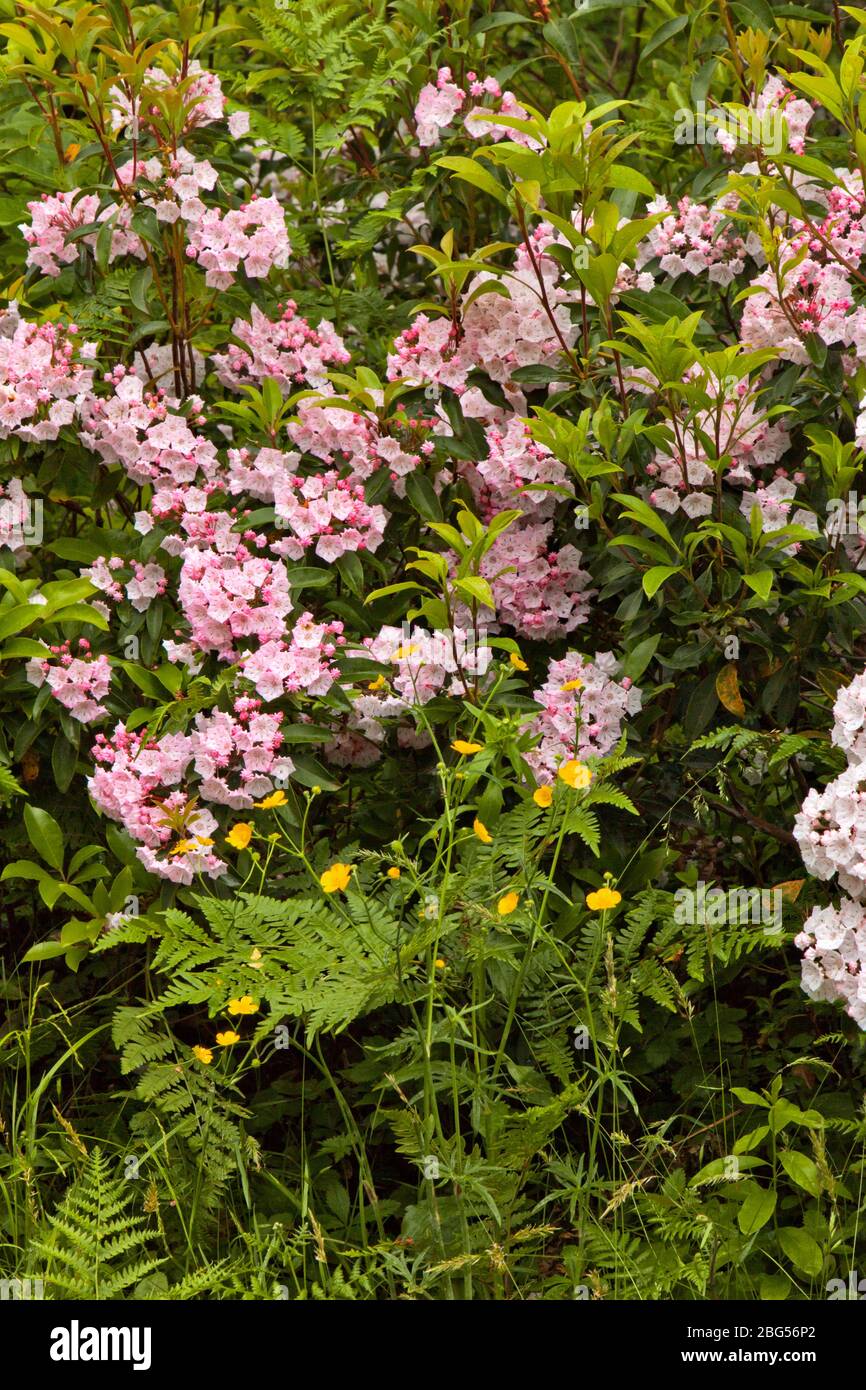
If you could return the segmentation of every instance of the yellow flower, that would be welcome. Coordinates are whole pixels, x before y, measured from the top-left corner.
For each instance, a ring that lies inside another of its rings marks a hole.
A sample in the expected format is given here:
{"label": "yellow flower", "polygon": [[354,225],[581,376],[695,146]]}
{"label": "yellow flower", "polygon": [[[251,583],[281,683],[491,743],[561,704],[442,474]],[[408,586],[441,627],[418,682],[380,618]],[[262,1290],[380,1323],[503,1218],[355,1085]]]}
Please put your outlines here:
{"label": "yellow flower", "polygon": [[244,850],[248,845],[252,835],[252,828],[250,824],[243,822],[239,822],[233,826],[231,830],[226,837],[227,843],[238,850]]}
{"label": "yellow flower", "polygon": [[451,748],[462,755],[470,755],[481,751],[483,745],[473,742],[460,739],[452,740]]}
{"label": "yellow flower", "polygon": [[286,804],[287,798],[284,790],[280,789],[274,791],[263,799],[253,804],[260,809],[271,809]]}
{"label": "yellow flower", "polygon": [[401,875],[401,869],[396,866],[391,866],[387,871],[387,876],[392,879],[399,879]]}
{"label": "yellow flower", "polygon": [[586,895],[586,905],[593,912],[606,910],[615,907],[621,900],[621,893],[607,886]]}
{"label": "yellow flower", "polygon": [[491,844],[493,837],[480,819],[476,818],[473,824],[473,832],[480,841],[485,844]]}
{"label": "yellow flower", "polygon": [[372,692],[379,691],[385,687],[386,683],[384,675],[380,674],[376,679],[368,684],[368,690]]}
{"label": "yellow flower", "polygon": [[216,1034],[216,1041],[219,1046],[230,1046],[240,1041],[240,1035],[236,1032],[232,1030],[227,1030]]}
{"label": "yellow flower", "polygon": [[227,1006],[228,1013],[232,1015],[250,1015],[256,1013],[259,1008],[259,1004],[252,999],[250,995],[244,995],[237,999],[230,999]]}
{"label": "yellow flower", "polygon": [[567,682],[561,686],[561,692],[569,692],[578,690],[582,688],[584,684],[582,680],[578,678],[576,678]]}
{"label": "yellow flower", "polygon": [[212,838],[203,836],[196,836],[196,844],[206,847],[212,846],[214,842]]}
{"label": "yellow flower", "polygon": [[326,893],[332,893],[345,890],[349,883],[352,870],[352,866],[342,863],[336,862],[320,875],[320,884]]}
{"label": "yellow flower", "polygon": [[417,653],[419,649],[416,644],[408,643],[410,644],[402,644],[393,654],[392,660],[401,661],[412,655]]}
{"label": "yellow flower", "polygon": [[548,808],[552,804],[553,796],[553,791],[551,786],[547,785],[542,785],[537,787],[533,794],[533,800],[535,804],[544,809]]}
{"label": "yellow flower", "polygon": [[185,839],[180,841],[170,849],[170,855],[178,855],[188,853],[196,848],[195,842],[191,840]]}
{"label": "yellow flower", "polygon": [[213,1059],[213,1054],[212,1049],[203,1046],[197,1045],[192,1047],[192,1051],[195,1057],[204,1065],[208,1065],[212,1063]]}
{"label": "yellow flower", "polygon": [[586,765],[572,758],[558,769],[558,777],[571,788],[582,789],[588,787],[592,779],[592,773]]}
{"label": "yellow flower", "polygon": [[517,893],[512,891],[504,895],[499,901],[497,905],[498,914],[502,917],[508,916],[515,911],[519,904],[520,899]]}
{"label": "yellow flower", "polygon": [[446,963],[444,959],[440,957],[435,960],[435,967],[438,969],[445,969]]}
{"label": "yellow flower", "polygon": [[528,670],[528,664],[521,658],[519,654],[515,652],[510,652],[509,657],[510,663],[514,670],[524,672]]}

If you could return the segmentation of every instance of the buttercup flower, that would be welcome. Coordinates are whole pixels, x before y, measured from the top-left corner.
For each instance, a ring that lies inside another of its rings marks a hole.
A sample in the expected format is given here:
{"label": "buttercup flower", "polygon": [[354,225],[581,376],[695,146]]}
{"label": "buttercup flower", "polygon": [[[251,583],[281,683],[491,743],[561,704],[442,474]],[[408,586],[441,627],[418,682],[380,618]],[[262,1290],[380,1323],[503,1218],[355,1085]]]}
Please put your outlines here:
{"label": "buttercup flower", "polygon": [[345,890],[349,883],[353,866],[337,862],[322,873],[319,881],[324,891],[329,894]]}
{"label": "buttercup flower", "polygon": [[390,878],[395,880],[400,878],[401,874],[401,869],[396,866],[391,866],[387,871],[387,876]]}
{"label": "buttercup flower", "polygon": [[230,1015],[251,1015],[257,1012],[259,1008],[259,1004],[252,999],[250,995],[244,995],[237,999],[230,999],[227,1006],[227,1010]]}
{"label": "buttercup flower", "polygon": [[533,794],[533,800],[535,804],[544,809],[548,808],[552,804],[553,796],[552,788],[549,785],[545,784],[537,787]]}
{"label": "buttercup flower", "polygon": [[571,758],[558,769],[558,777],[568,786],[575,789],[584,789],[590,785],[592,778],[592,773],[588,767],[577,760]]}
{"label": "buttercup flower", "polygon": [[483,745],[473,742],[460,739],[456,739],[451,742],[451,748],[463,756],[467,756],[481,751]]}
{"label": "buttercup flower", "polygon": [[480,819],[476,818],[473,824],[473,831],[476,837],[484,844],[491,844],[493,837]]}
{"label": "buttercup flower", "polygon": [[497,906],[497,913],[502,917],[508,916],[515,911],[519,904],[520,898],[516,892],[511,891],[499,899]]}
{"label": "buttercup flower", "polygon": [[606,885],[601,888],[587,894],[586,899],[586,905],[592,912],[600,912],[613,908],[622,900],[619,892]]}
{"label": "buttercup flower", "polygon": [[240,1035],[236,1032],[232,1030],[226,1030],[216,1034],[216,1041],[218,1045],[223,1047],[232,1045],[240,1041]]}
{"label": "buttercup flower", "polygon": [[197,1060],[204,1065],[208,1065],[212,1063],[213,1059],[213,1052],[211,1048],[206,1047],[199,1045],[192,1046],[192,1051]]}
{"label": "buttercup flower", "polygon": [[248,823],[242,822],[237,822],[226,836],[226,841],[234,848],[241,850],[245,849],[249,844],[252,834],[252,828]]}
{"label": "buttercup flower", "polygon": [[254,803],[257,809],[270,809],[281,806],[286,804],[287,799],[285,793],[281,788],[273,792],[262,800]]}

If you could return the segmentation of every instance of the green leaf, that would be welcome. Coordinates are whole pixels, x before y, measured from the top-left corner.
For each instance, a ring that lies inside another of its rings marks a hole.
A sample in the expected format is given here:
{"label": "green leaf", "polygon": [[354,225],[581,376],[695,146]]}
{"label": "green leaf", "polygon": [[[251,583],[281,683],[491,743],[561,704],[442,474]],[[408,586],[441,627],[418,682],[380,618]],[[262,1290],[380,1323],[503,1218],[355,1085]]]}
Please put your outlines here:
{"label": "green leaf", "polygon": [[809,1276],[814,1277],[820,1274],[824,1261],[823,1252],[815,1239],[801,1228],[783,1227],[778,1230],[779,1243],[785,1255],[795,1266]]}
{"label": "green leaf", "polygon": [[623,657],[621,664],[623,674],[636,682],[644,672],[651,661],[660,641],[660,634],[656,634],[641,641]]}
{"label": "green leaf", "polygon": [[53,868],[60,871],[63,866],[63,834],[59,825],[49,813],[42,808],[26,805],[24,809],[24,821],[29,839],[39,855]]}
{"label": "green leaf", "polygon": [[773,572],[768,570],[743,575],[743,582],[756,593],[765,602],[769,597],[773,582]]}
{"label": "green leaf", "polygon": [[775,1190],[763,1188],[754,1183],[748,1190],[738,1213],[738,1225],[743,1235],[752,1235],[761,1229],[770,1219],[775,1209],[777,1197]]}
{"label": "green leaf", "polygon": [[761,1277],[759,1284],[760,1297],[762,1301],[780,1301],[786,1299],[791,1291],[791,1284],[786,1276],[778,1274],[766,1274]]}
{"label": "green leaf", "polygon": [[658,565],[652,567],[644,573],[642,580],[643,589],[648,597],[653,597],[660,587],[672,576],[682,571],[680,566]]}
{"label": "green leaf", "polygon": [[745,1104],[760,1106],[764,1108],[768,1108],[769,1102],[759,1094],[747,1088],[734,1086],[730,1088],[733,1095],[738,1099]]}
{"label": "green leaf", "polygon": [[439,522],[443,520],[443,515],[439,499],[428,476],[424,473],[415,471],[406,477],[406,496],[412,506],[424,520],[431,522]]}
{"label": "green leaf", "polygon": [[48,941],[32,946],[23,957],[23,962],[36,962],[55,958],[66,954],[67,947],[60,942],[52,941]]}
{"label": "green leaf", "polygon": [[454,589],[471,603],[479,603],[495,611],[495,603],[489,581],[477,575],[463,578],[454,581]]}
{"label": "green leaf", "polygon": [[504,188],[488,171],[472,159],[459,156],[448,156],[436,161],[437,165],[454,173],[461,179],[487,193],[503,205],[507,205],[507,196]]}
{"label": "green leaf", "polygon": [[665,44],[670,39],[683,30],[693,17],[689,14],[683,14],[663,24],[655,32],[649,41],[643,48],[641,54],[641,63],[645,60],[654,52]]}
{"label": "green leaf", "polygon": [[787,1150],[780,1153],[780,1161],[785,1171],[793,1182],[813,1196],[817,1198],[821,1196],[822,1186],[816,1162],[807,1155],[798,1151]]}

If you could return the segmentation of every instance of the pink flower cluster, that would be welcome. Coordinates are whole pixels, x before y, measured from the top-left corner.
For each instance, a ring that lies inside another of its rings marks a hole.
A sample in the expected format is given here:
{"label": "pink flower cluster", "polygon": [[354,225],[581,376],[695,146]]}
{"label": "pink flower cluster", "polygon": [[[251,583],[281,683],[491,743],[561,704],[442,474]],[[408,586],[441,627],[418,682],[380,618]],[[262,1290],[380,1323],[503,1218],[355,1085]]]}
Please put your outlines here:
{"label": "pink flower cluster", "polygon": [[660,195],[648,204],[647,214],[664,213],[669,214],[650,231],[639,247],[636,258],[636,268],[639,272],[652,261],[658,259],[661,272],[674,279],[684,273],[699,275],[706,273],[710,282],[726,286],[744,269],[746,257],[760,252],[760,240],[752,233],[744,240],[730,224],[728,211],[720,206],[710,207],[686,197],[679,200],[674,211],[665,195]]}
{"label": "pink flower cluster", "polygon": [[860,1027],[866,1029],[866,978],[861,967],[866,959],[866,858],[866,672],[837,692],[831,741],[846,753],[849,767],[822,790],[810,789],[796,818],[794,832],[807,870],[824,881],[835,875],[848,896],[838,908],[814,909],[795,942],[803,952],[802,987],[815,1000],[841,1000]]}
{"label": "pink flower cluster", "polygon": [[297,470],[299,459],[297,452],[285,453],[280,450],[266,447],[258,450],[254,457],[248,448],[232,449],[228,451],[229,468],[226,482],[229,491],[234,495],[244,493],[263,501],[273,502],[277,491],[283,492],[287,485],[286,479]]}
{"label": "pink flower cluster", "polygon": [[98,195],[81,195],[81,190],[76,188],[66,192],[59,192],[53,195],[43,194],[41,199],[27,203],[31,219],[30,224],[21,224],[19,228],[29,248],[26,261],[27,267],[36,266],[44,274],[53,278],[59,275],[64,265],[72,264],[78,257],[80,248],[77,240],[68,241],[70,233],[95,222],[99,203]]}
{"label": "pink flower cluster", "polygon": [[[192,483],[200,472],[208,479],[218,471],[216,447],[203,436],[194,433],[186,416],[179,412],[179,403],[161,389],[149,394],[141,378],[118,365],[107,379],[115,388],[108,400],[89,398],[82,410],[81,441],[109,465],[120,464],[135,483],[179,484]],[[198,397],[189,397],[187,404],[192,413],[201,409]],[[201,424],[203,417],[195,414],[195,422]]]}
{"label": "pink flower cluster", "polygon": [[421,455],[431,451],[432,446],[426,437],[415,442],[410,436],[413,431],[427,433],[431,422],[406,421],[403,429],[394,421],[383,427],[372,412],[360,412],[326,404],[329,393],[301,400],[298,404],[297,418],[288,423],[288,434],[297,448],[326,463],[336,466],[349,465],[351,480],[366,480],[381,468],[387,469],[392,482],[398,484],[421,463]]}
{"label": "pink flower cluster", "polygon": [[313,547],[320,558],[330,563],[347,553],[367,550],[375,552],[382,542],[389,515],[382,506],[366,504],[362,487],[338,476],[334,470],[304,478],[287,473],[275,483],[274,495],[277,524],[281,530],[288,528],[290,533],[272,547],[275,552],[295,560],[301,559],[308,548]]}
{"label": "pink flower cluster", "polygon": [[217,208],[207,209],[199,220],[188,224],[187,256],[195,260],[205,273],[206,286],[216,289],[227,289],[234,281],[235,275],[241,265],[249,278],[264,278],[274,268],[288,267],[291,248],[287,234],[284,211],[275,197],[255,197],[239,208],[223,213]]}
{"label": "pink flower cluster", "polygon": [[[574,293],[561,288],[559,263],[545,251],[555,237],[549,224],[541,224],[516,251],[514,270],[499,281],[508,291],[507,299],[498,293],[486,293],[468,303],[474,291],[497,278],[487,271],[474,277],[465,290],[459,324],[446,317],[431,319],[423,313],[395,340],[394,353],[388,357],[389,380],[405,379],[416,384],[436,384],[461,394],[466,390],[468,374],[480,366],[495,382],[508,383],[517,368],[534,365],[555,365],[560,356],[563,342],[571,347],[577,335],[567,307],[574,301]],[[558,329],[555,333],[541,298],[542,285]]]}
{"label": "pink flower cluster", "polygon": [[266,645],[278,642],[284,635],[286,617],[292,607],[286,570],[282,563],[250,552],[239,536],[232,552],[190,547],[185,553],[178,586],[178,600],[191,630],[192,642],[203,651],[214,651],[222,661],[238,661],[241,643],[245,648],[252,639]]}
{"label": "pink flower cluster", "polygon": [[[747,378],[730,384],[721,379],[701,379],[700,384],[712,401],[709,409],[680,409],[674,436],[665,447],[658,448],[646,473],[658,483],[649,493],[648,501],[659,510],[672,513],[681,508],[691,518],[709,515],[713,507],[714,470],[709,461],[711,457],[730,456],[732,463],[725,469],[724,480],[727,484],[748,485],[754,481],[754,469],[767,469],[777,463],[789,447],[789,435],[784,424],[770,421],[760,407],[760,396]],[[638,379],[641,369],[626,380],[633,389],[644,390],[644,383]],[[692,369],[685,377],[686,382],[694,382],[699,373]]]}
{"label": "pink flower cluster", "polygon": [[365,712],[378,718],[397,714],[413,706],[425,704],[441,692],[462,696],[467,693],[469,682],[486,674],[492,660],[492,649],[475,635],[471,627],[456,627],[451,631],[431,631],[405,623],[402,629],[390,625],[382,628],[376,637],[364,639],[364,646],[374,661],[395,667],[390,683],[398,699],[385,690],[363,706]]}
{"label": "pink flower cluster", "polygon": [[607,754],[620,740],[624,719],[641,711],[642,693],[627,676],[618,681],[618,665],[612,653],[600,653],[591,659],[570,651],[563,659],[549,663],[547,680],[533,695],[542,708],[530,726],[533,733],[539,736],[539,743],[526,756],[539,782],[551,782],[564,761]]}
{"label": "pink flower cluster", "polygon": [[484,431],[489,455],[465,470],[483,518],[488,519],[497,512],[509,508],[531,509],[533,516],[539,519],[549,517],[563,496],[573,496],[573,488],[566,468],[545,445],[534,442],[525,421],[513,415],[502,425],[491,425]]}
{"label": "pink flower cluster", "polygon": [[264,712],[260,700],[244,697],[235,700],[231,714],[220,711],[199,714],[189,738],[194,770],[202,780],[197,793],[208,802],[225,805],[236,811],[251,808],[255,800],[268,796],[278,785],[284,785],[294,768],[292,760],[280,752],[284,740],[281,728],[283,714]]}
{"label": "pink flower cluster", "polygon": [[[183,85],[183,98],[186,114],[184,130],[188,131],[222,120],[225,107],[225,99],[222,93],[220,79],[216,74],[203,70],[198,59],[187,63],[185,73],[170,74],[161,69],[153,67],[147,69],[144,76],[145,103],[150,95]],[[123,86],[113,86],[108,93],[111,103],[110,116],[112,129],[116,132],[131,128],[136,136],[143,120],[161,118],[160,107],[153,100],[142,109],[142,99],[133,100]]]}
{"label": "pink flower cluster", "polygon": [[496,606],[497,621],[509,625],[520,635],[535,640],[553,640],[569,633],[589,617],[589,601],[595,591],[588,588],[592,578],[581,566],[581,552],[569,543],[558,550],[551,548],[552,523],[521,522],[505,531],[494,543],[482,562],[481,573],[490,582]]}
{"label": "pink flower cluster", "polygon": [[239,658],[243,674],[252,683],[264,701],[278,700],[283,694],[325,695],[339,675],[339,668],[332,662],[338,648],[345,644],[342,621],[317,623],[310,612],[300,614],[288,637],[265,642],[257,651]]}
{"label": "pink flower cluster", "polygon": [[276,321],[270,321],[257,305],[252,306],[250,322],[237,318],[232,325],[233,337],[242,341],[246,349],[233,342],[225,354],[216,354],[213,359],[220,382],[228,388],[236,390],[243,385],[260,383],[267,377],[274,379],[286,394],[305,384],[318,388],[325,383],[328,367],[348,364],[350,355],[330,322],[323,320],[315,330],[299,315],[294,301],[289,301]]}
{"label": "pink flower cluster", "polygon": [[111,738],[98,733],[91,753],[97,766],[87,784],[96,809],[122,825],[137,844],[137,855],[145,868],[163,878],[189,886],[198,872],[215,878],[226,871],[226,864],[212,851],[212,837],[218,826],[215,817],[184,790],[168,791],[181,783],[194,752],[192,737],[183,733],[167,734],[149,741],[118,724]]}
{"label": "pink flower cluster", "polygon": [[[480,80],[474,72],[468,72],[466,78],[470,94],[476,102],[464,117],[464,127],[468,135],[476,139],[488,136],[495,140],[507,139],[538,149],[539,145],[522,131],[512,129],[496,120],[496,116],[525,120],[528,114],[510,91],[503,92],[498,82],[489,77]],[[414,111],[419,146],[429,148],[439,144],[442,132],[448,129],[467,101],[467,93],[453,82],[450,67],[441,67],[438,71],[435,83],[428,83],[421,90]],[[498,112],[476,103],[485,96],[501,103]]]}
{"label": "pink flower cluster", "polygon": [[850,899],[844,899],[838,909],[832,906],[814,909],[795,938],[795,945],[804,953],[801,965],[801,986],[812,1000],[843,1003],[847,1012],[862,1029],[866,1027],[866,908]]}
{"label": "pink flower cluster", "polygon": [[101,703],[109,693],[111,681],[111,668],[106,655],[92,656],[87,639],[78,639],[79,655],[73,657],[69,641],[49,647],[45,658],[35,657],[28,661],[25,668],[28,680],[37,687],[47,684],[56,700],[78,721],[85,724],[101,719],[108,713],[107,707]]}
{"label": "pink flower cluster", "polygon": [[146,252],[140,237],[132,229],[132,208],[126,203],[109,203],[98,213],[99,199],[96,195],[84,195],[74,202],[79,189],[52,195],[43,194],[41,200],[28,203],[31,220],[30,224],[21,224],[20,229],[29,247],[26,264],[36,267],[51,278],[57,278],[64,266],[75,262],[83,245],[95,248],[99,234],[98,229],[71,239],[74,232],[90,224],[112,222],[112,232],[108,257],[109,263],[127,254],[144,260]]}
{"label": "pink flower cluster", "polygon": [[[799,525],[817,534],[819,529],[817,519],[813,513],[801,507],[789,516],[796,492],[796,483],[785,476],[778,476],[768,485],[759,485],[754,493],[744,493],[739,510],[749,520],[753,509],[756,505],[761,515],[763,530],[771,532],[787,525]],[[799,541],[782,548],[784,553],[795,554],[799,548]]]}
{"label": "pink flower cluster", "polygon": [[92,388],[93,370],[82,365],[81,359],[96,354],[96,345],[88,342],[77,349],[72,339],[78,328],[73,323],[66,327],[59,323],[36,324],[18,320],[11,336],[0,336],[0,439],[13,433],[28,442],[43,442],[56,439],[62,426],[71,423],[89,397]]}

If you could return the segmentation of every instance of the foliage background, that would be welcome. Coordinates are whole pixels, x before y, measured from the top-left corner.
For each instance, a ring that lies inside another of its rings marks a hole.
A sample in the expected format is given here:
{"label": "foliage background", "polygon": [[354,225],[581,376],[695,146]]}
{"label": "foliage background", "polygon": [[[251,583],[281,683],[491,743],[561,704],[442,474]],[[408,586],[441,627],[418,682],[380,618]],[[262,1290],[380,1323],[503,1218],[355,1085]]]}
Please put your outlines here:
{"label": "foliage background", "polygon": [[[217,668],[182,680],[160,663],[174,620],[167,596],[105,631],[78,610],[94,592],[78,574],[110,545],[132,558],[141,491],[66,435],[46,447],[4,439],[0,467],[45,501],[45,538],[22,566],[2,551],[6,594],[0,613],[3,1001],[0,1047],[0,1266],[7,1277],[44,1277],[51,1298],[809,1298],[856,1269],[864,1158],[863,1035],[850,1018],[802,995],[794,936],[828,889],[805,876],[791,827],[805,792],[844,765],[828,736],[836,691],[863,667],[863,579],[849,555],[818,536],[756,528],[733,507],[718,522],[664,521],[640,499],[641,472],[670,434],[671,399],[622,395],[616,372],[630,360],[679,385],[688,362],[727,352],[733,375],[757,383],[764,363],[737,357],[737,326],[754,266],[724,288],[696,275],[616,294],[606,277],[601,202],[637,223],[651,194],[713,203],[744,163],[716,147],[676,143],[678,111],[753,95],[773,71],[810,76],[809,53],[828,64],[808,153],[829,169],[863,163],[861,12],[831,4],[592,3],[335,3],[28,6],[1,0],[0,284],[31,322],[74,321],[107,370],[166,327],[139,261],[110,261],[104,238],[53,279],[26,267],[27,203],[63,188],[111,189],[78,71],[110,84],[135,43],[163,43],[169,60],[189,44],[290,176],[284,202],[292,254],[289,267],[212,296],[190,270],[194,347],[205,355],[226,349],[235,317],[293,299],[307,321],[331,320],[354,359],[339,386],[363,406],[385,378],[391,346],[424,302],[455,304],[481,246],[518,243],[546,208],[596,218],[585,278],[563,259],[562,273],[583,295],[581,329],[571,359],[515,377],[587,510],[590,528],[576,533],[568,504],[555,497],[560,539],[579,544],[596,593],[588,622],[567,639],[504,641],[497,697],[481,707],[445,695],[424,708],[433,750],[389,749],[375,768],[333,768],[305,730],[351,709],[346,690],[381,675],[378,665],[347,667],[328,702],[287,700],[297,739],[289,798],[220,884],[175,888],[143,872],[129,838],[90,803],[88,732],[25,678],[26,640],[55,642],[85,633],[116,662],[111,714],[165,732],[227,697]],[[308,561],[302,605],[364,637],[406,615],[406,593],[369,594],[410,578],[411,546],[444,552],[439,526],[459,516],[458,463],[479,453],[479,426],[444,392],[446,426],[427,470],[396,500],[384,548],[331,566]],[[560,800],[550,821],[527,793],[528,720],[549,661],[570,651],[615,653],[644,696],[617,752],[597,765],[591,794]],[[419,150],[414,137],[418,93],[442,66],[491,75],[537,112],[616,101],[622,152],[486,164],[456,125],[440,148]],[[776,364],[761,400],[791,431],[785,466],[808,479],[800,499],[819,516],[860,481],[856,418],[865,370],[807,332],[807,362]],[[674,892],[695,882],[786,887],[783,931],[677,922]],[[775,165],[741,179],[741,230],[772,241],[773,208],[794,219],[804,210]],[[261,1012],[212,1066],[197,1066],[190,1049],[210,1036],[228,995],[253,990]],[[251,149],[206,127],[195,138],[230,198],[253,178]],[[238,435],[256,446],[277,441],[293,406],[263,390],[230,416]],[[3,626],[31,579],[50,600],[39,624]],[[347,895],[323,896],[317,878],[335,859],[356,866]],[[584,899],[609,874],[623,898],[616,910],[593,914]],[[105,929],[133,893],[142,912],[111,932]],[[451,738],[478,738],[484,753],[461,760]],[[496,902],[515,887],[522,906],[504,918]],[[470,832],[473,815],[494,831],[489,848]],[[507,667],[511,650],[530,668],[526,681]],[[208,377],[209,412],[227,394]],[[392,419],[399,397],[385,395],[379,417]]]}

